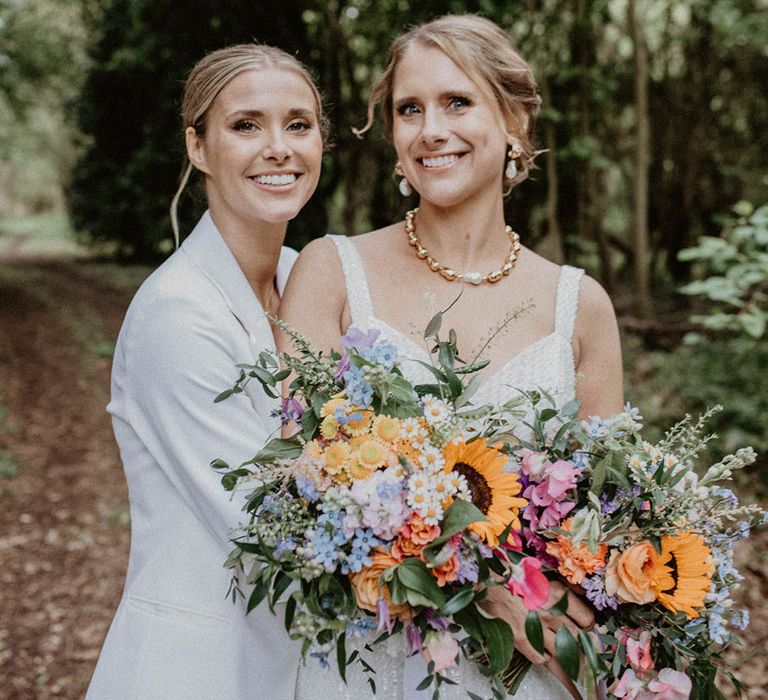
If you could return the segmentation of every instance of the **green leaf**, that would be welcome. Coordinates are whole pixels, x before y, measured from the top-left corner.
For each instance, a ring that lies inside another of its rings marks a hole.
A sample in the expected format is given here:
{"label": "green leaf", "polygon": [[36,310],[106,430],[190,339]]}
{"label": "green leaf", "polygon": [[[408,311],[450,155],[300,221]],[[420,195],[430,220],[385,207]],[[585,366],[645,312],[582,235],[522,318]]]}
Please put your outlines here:
{"label": "green leaf", "polygon": [[234,393],[234,389],[229,389],[222,392],[214,398],[214,403],[220,402],[230,397]]}
{"label": "green leaf", "polygon": [[421,691],[426,689],[433,683],[434,679],[434,675],[430,674],[423,679],[416,688],[417,691]]}
{"label": "green leaf", "polygon": [[293,581],[293,579],[282,571],[278,571],[278,572],[274,579],[272,587],[271,608],[277,602]]}
{"label": "green leaf", "polygon": [[284,619],[284,623],[286,631],[290,633],[291,626],[295,615],[297,604],[296,598],[292,595],[286,602]]}
{"label": "green leaf", "polygon": [[414,558],[408,558],[396,567],[396,577],[406,590],[406,596],[410,605],[420,605],[441,608],[445,603],[445,596],[434,578],[429,572],[423,562]]}
{"label": "green leaf", "polygon": [[269,576],[265,577],[261,577],[255,582],[254,587],[249,597],[247,605],[247,613],[251,612],[256,607],[260,604],[267,594],[269,590]]}
{"label": "green leaf", "polygon": [[514,633],[508,624],[502,620],[497,618],[488,619],[481,617],[480,625],[485,638],[490,662],[489,667],[492,673],[497,674],[503,672],[508,666],[514,653]]}
{"label": "green leaf", "polygon": [[475,505],[464,499],[457,498],[445,512],[442,528],[442,532],[440,536],[434,540],[430,547],[437,545],[439,546],[452,537],[462,531],[470,524],[475,522],[488,520],[485,516]]}
{"label": "green leaf", "polygon": [[463,609],[473,601],[475,596],[475,592],[472,586],[470,585],[461,589],[447,601],[441,610],[441,614],[448,616],[453,615],[457,612]]}
{"label": "green leaf", "polygon": [[532,647],[540,654],[544,654],[544,637],[542,624],[538,612],[534,611],[529,611],[526,617],[525,624],[525,629],[527,638]]}
{"label": "green leaf", "polygon": [[440,330],[442,324],[443,312],[437,312],[430,320],[424,332],[423,337],[426,339],[435,336]]}
{"label": "green leaf", "polygon": [[211,461],[210,466],[215,469],[225,469],[229,468],[229,464],[218,458]]}
{"label": "green leaf", "polygon": [[547,408],[542,410],[540,415],[540,419],[542,422],[546,422],[557,416],[558,412],[555,408]]}
{"label": "green leaf", "polygon": [[298,457],[301,453],[303,448],[298,438],[294,437],[288,439],[276,438],[270,440],[267,444],[252,460],[254,464],[260,464],[273,461],[277,459],[290,459]]}
{"label": "green leaf", "polygon": [[555,643],[556,656],[566,674],[573,680],[578,680],[580,661],[578,644],[566,626],[561,626],[556,634]]}
{"label": "green leaf", "polygon": [[579,629],[578,633],[579,641],[585,656],[587,663],[596,674],[601,668],[605,668],[605,664],[598,658],[592,639],[584,630]]}
{"label": "green leaf", "polygon": [[549,610],[553,615],[565,615],[568,611],[568,590],[562,596]]}
{"label": "green leaf", "polygon": [[339,671],[339,675],[346,684],[346,660],[345,633],[341,633],[337,639],[336,652],[337,663]]}
{"label": "green leaf", "polygon": [[590,491],[595,494],[601,494],[608,474],[609,463],[611,462],[610,454],[597,462],[593,468],[592,479],[592,483],[590,487]]}
{"label": "green leaf", "polygon": [[432,373],[439,382],[444,383],[448,382],[446,375],[441,371],[432,365],[426,362],[420,360],[415,361]]}

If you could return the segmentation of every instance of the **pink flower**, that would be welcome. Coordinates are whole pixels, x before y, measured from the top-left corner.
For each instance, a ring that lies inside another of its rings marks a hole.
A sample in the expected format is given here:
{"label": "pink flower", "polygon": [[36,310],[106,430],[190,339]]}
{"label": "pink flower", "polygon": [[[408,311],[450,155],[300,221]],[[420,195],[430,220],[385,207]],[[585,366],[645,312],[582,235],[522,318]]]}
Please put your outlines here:
{"label": "pink flower", "polygon": [[541,562],[533,557],[527,557],[522,560],[521,564],[514,567],[512,575],[507,583],[507,587],[513,594],[521,597],[525,607],[529,610],[537,610],[547,602],[549,595],[549,582],[545,575],[541,573]]}
{"label": "pink flower", "polygon": [[446,669],[456,666],[459,649],[458,643],[449,632],[445,632],[429,631],[426,635],[423,648],[422,653],[427,663],[434,662],[434,672],[438,673]]}
{"label": "pink flower", "polygon": [[653,691],[653,696],[654,700],[688,700],[692,689],[692,684],[690,678],[685,674],[670,668],[663,668],[659,673],[657,679],[650,682],[648,686],[649,690]]}
{"label": "pink flower", "polygon": [[643,671],[647,671],[654,668],[654,664],[650,650],[651,637],[649,632],[645,630],[639,634],[639,640],[627,635],[625,643],[628,657],[632,666]]}
{"label": "pink flower", "polygon": [[537,477],[541,475],[545,468],[550,462],[546,452],[535,452],[526,448],[519,451],[521,458],[521,470],[525,475]]}
{"label": "pink flower", "polygon": [[612,692],[614,696],[628,700],[653,700],[653,695],[645,689],[642,681],[638,678],[633,670],[629,667],[624,673]]}

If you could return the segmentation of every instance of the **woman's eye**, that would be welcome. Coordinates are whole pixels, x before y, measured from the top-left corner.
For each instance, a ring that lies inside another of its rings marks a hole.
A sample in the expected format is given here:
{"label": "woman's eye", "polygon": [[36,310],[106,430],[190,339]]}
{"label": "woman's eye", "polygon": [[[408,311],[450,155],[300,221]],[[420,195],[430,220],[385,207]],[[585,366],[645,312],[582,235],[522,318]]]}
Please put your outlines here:
{"label": "woman's eye", "polygon": [[308,122],[304,121],[296,121],[291,123],[287,126],[288,131],[298,132],[310,129],[312,125]]}
{"label": "woman's eye", "polygon": [[450,109],[461,109],[466,107],[471,104],[469,99],[465,97],[461,96],[455,96],[450,99],[449,103]]}
{"label": "woman's eye", "polygon": [[256,122],[249,120],[243,120],[235,123],[234,126],[234,130],[242,132],[250,132],[254,131],[258,128]]}
{"label": "woman's eye", "polygon": [[419,107],[414,103],[406,103],[408,104],[398,105],[397,110],[398,114],[407,116],[419,113]]}

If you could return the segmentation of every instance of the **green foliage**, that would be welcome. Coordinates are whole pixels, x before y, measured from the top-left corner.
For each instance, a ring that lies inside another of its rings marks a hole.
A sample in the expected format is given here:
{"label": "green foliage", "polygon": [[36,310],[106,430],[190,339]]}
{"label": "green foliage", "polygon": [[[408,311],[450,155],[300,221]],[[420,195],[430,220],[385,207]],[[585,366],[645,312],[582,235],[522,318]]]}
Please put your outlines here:
{"label": "green foliage", "polygon": [[[176,184],[183,152],[177,108],[184,76],[206,51],[239,41],[261,40],[294,52],[314,70],[328,102],[335,146],[327,155],[319,192],[289,229],[289,241],[296,246],[329,230],[351,233],[393,222],[411,203],[398,196],[392,176],[395,155],[378,125],[360,141],[350,131],[365,121],[367,90],[383,66],[390,41],[409,26],[448,12],[481,12],[511,33],[533,66],[545,100],[539,123],[539,146],[551,152],[539,157],[540,169],[510,196],[506,215],[531,245],[540,244],[560,221],[567,257],[591,268],[610,286],[611,275],[634,264],[628,224],[632,216],[628,202],[633,170],[631,151],[636,123],[632,90],[633,56],[626,25],[625,4],[611,0],[546,0],[538,3],[438,0],[430,3],[354,0],[295,0],[254,3],[234,0],[219,8],[198,0],[181,5],[165,0],[112,0],[93,25],[92,68],[78,106],[81,127],[93,144],[78,165],[70,199],[78,228],[92,241],[116,241],[122,254],[149,258],[171,247],[167,209]],[[768,143],[768,99],[757,78],[768,69],[763,39],[768,21],[757,0],[717,0],[711,3],[662,1],[642,4],[643,22],[650,50],[651,147],[650,218],[655,271],[684,282],[688,269],[675,255],[700,235],[717,233],[713,216],[741,197],[765,198]],[[182,228],[187,231],[205,204],[199,185],[182,200]]]}
{"label": "green foliage", "polygon": [[711,330],[742,334],[759,340],[765,334],[768,315],[768,204],[754,211],[750,204],[743,202],[736,206],[737,213],[743,214],[737,219],[729,220],[720,237],[702,237],[696,247],[681,250],[679,257],[683,261],[697,261],[706,279],[693,281],[680,290],[686,294],[703,297],[708,301],[706,315],[694,315],[692,320]]}
{"label": "green foliage", "polygon": [[6,212],[35,213],[62,209],[63,191],[79,150],[79,141],[70,107],[77,94],[86,70],[85,46],[86,36],[82,17],[89,3],[76,0],[26,0],[22,2],[0,1],[0,205]]}

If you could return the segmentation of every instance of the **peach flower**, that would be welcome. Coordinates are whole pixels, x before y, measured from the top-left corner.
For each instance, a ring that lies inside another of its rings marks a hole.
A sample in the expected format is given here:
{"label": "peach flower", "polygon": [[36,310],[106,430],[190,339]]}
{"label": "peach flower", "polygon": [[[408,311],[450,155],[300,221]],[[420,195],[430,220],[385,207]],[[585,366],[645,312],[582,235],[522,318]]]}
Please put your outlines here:
{"label": "peach flower", "polygon": [[460,565],[458,558],[454,553],[449,559],[442,564],[431,569],[430,570],[437,580],[438,587],[442,587],[449,583],[455,581],[458,577]]}
{"label": "peach flower", "polygon": [[418,512],[414,512],[409,517],[406,523],[400,531],[401,537],[410,539],[414,544],[421,545],[427,545],[440,535],[441,531],[439,525],[427,525],[422,517]]}
{"label": "peach flower", "polygon": [[605,590],[608,595],[616,596],[624,602],[640,604],[652,603],[657,598],[653,586],[653,574],[658,554],[652,544],[646,540],[630,547],[621,553],[617,550],[612,551],[606,570],[605,581]]}
{"label": "peach flower", "polygon": [[[558,535],[555,541],[547,543],[546,549],[547,553],[555,557],[558,561],[558,570],[570,583],[581,584],[585,577],[602,569],[605,565],[605,560],[608,549],[606,544],[600,544],[596,553],[591,551],[585,541],[574,547],[573,540],[567,535]],[[570,531],[572,523],[571,518],[562,524],[562,529]]]}
{"label": "peach flower", "polygon": [[388,586],[383,581],[380,585],[379,578],[384,570],[400,562],[383,549],[375,548],[371,554],[372,565],[363,568],[360,572],[350,574],[349,579],[356,598],[357,603],[360,608],[374,613],[378,613],[377,606],[379,599],[384,598],[387,602],[390,615],[405,618],[410,618],[410,606],[406,604],[393,604]]}

